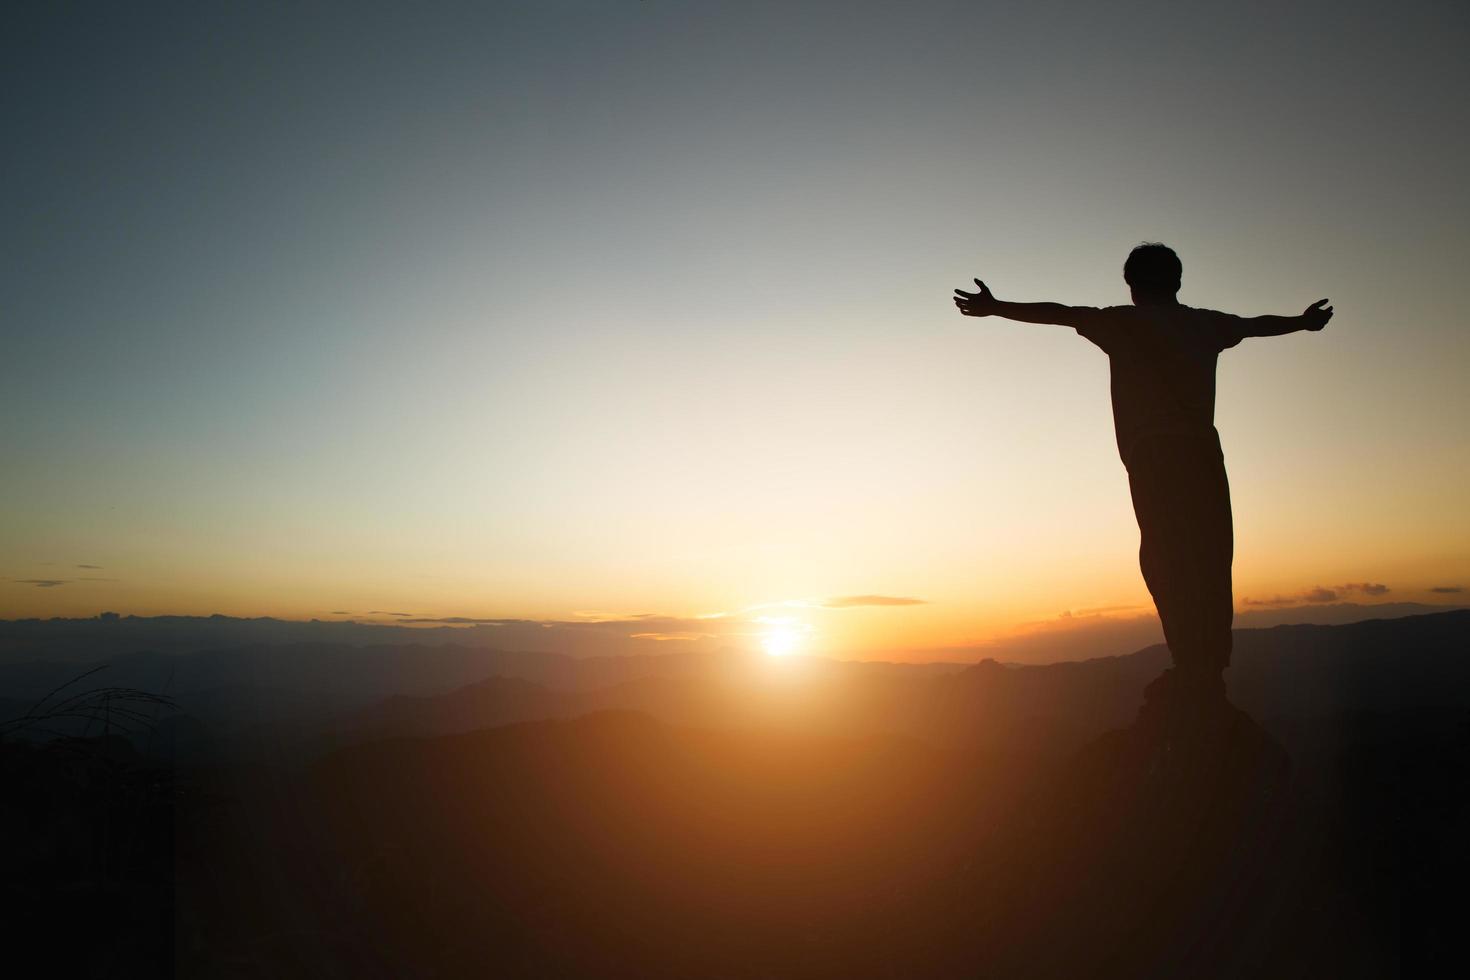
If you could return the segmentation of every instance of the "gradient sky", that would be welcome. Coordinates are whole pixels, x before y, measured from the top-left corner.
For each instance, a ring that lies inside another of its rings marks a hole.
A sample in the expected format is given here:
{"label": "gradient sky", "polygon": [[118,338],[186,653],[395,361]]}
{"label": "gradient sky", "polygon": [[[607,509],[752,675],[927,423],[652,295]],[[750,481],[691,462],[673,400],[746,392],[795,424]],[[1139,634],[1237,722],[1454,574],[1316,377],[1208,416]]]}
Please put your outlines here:
{"label": "gradient sky", "polygon": [[[1246,314],[1289,313],[1330,296],[1338,314],[1325,333],[1248,341],[1221,357],[1218,413],[1236,505],[1236,601],[1312,601],[1316,587],[1360,599],[1445,600],[1470,583],[1470,352],[1460,294],[1470,253],[1465,6],[1446,4],[540,2],[453,5],[102,5],[9,11],[4,31],[3,356],[0,360],[0,617],[172,612],[325,617],[395,609],[416,615],[545,618],[650,613],[683,618],[795,599],[814,648],[842,653],[975,642],[1069,612],[1127,616],[1147,609],[1125,476],[1112,441],[1105,356],[1068,330],[958,317],[949,292],[980,274],[1001,298],[1106,305],[1128,301],[1119,267],[1138,240],[1168,241],[1185,261],[1183,302]],[[837,604],[850,596],[920,598],[923,604]]]}

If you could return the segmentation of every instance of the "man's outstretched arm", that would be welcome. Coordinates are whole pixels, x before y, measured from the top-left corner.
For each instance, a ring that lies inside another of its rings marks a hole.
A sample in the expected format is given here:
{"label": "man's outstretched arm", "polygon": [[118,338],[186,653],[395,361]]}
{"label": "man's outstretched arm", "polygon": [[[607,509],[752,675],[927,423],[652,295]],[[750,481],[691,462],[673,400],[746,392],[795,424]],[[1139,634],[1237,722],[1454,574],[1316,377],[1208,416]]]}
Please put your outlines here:
{"label": "man's outstretched arm", "polygon": [[1264,316],[1241,318],[1242,337],[1262,337],[1279,336],[1300,330],[1319,331],[1324,328],[1334,312],[1327,299],[1323,299],[1308,307],[1301,315],[1292,317],[1268,315]]}
{"label": "man's outstretched arm", "polygon": [[980,317],[993,315],[1021,322],[1064,325],[1075,328],[1084,326],[1095,320],[1100,311],[1086,307],[1073,307],[1050,302],[1032,303],[1007,302],[996,299],[985,284],[978,279],[974,279],[979,291],[972,293],[956,288],[954,302],[963,315]]}

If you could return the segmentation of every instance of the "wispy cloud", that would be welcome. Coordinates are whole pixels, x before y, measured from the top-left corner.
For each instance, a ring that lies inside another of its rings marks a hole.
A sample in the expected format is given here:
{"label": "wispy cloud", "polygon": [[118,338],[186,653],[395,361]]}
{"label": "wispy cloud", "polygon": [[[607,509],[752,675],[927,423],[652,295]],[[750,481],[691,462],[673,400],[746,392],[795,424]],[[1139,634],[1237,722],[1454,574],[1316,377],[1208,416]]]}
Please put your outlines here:
{"label": "wispy cloud", "polygon": [[[47,578],[12,579],[8,580],[16,583],[45,589],[56,588],[79,582],[115,582],[119,580],[111,577],[85,576],[81,576],[71,579]],[[101,566],[85,565],[78,565],[77,568],[98,569]],[[43,565],[52,565],[55,563],[39,563]]]}
{"label": "wispy cloud", "polygon": [[[582,638],[575,642],[592,642],[599,637],[607,641],[621,640],[694,641],[733,639],[759,635],[777,620],[769,616],[755,616],[748,613],[713,617],[708,615],[676,616],[648,613],[633,614],[610,614],[604,619],[542,620],[461,616],[419,617],[398,620],[399,625],[491,628],[506,635],[506,642],[521,642],[538,633],[545,637]],[[784,617],[780,622],[794,621],[794,617]]]}
{"label": "wispy cloud", "polygon": [[1108,606],[1087,607],[1063,611],[1056,619],[1061,620],[1067,620],[1104,617],[1122,613],[1127,613],[1137,615],[1148,615],[1148,608],[1140,605],[1110,605]]}
{"label": "wispy cloud", "polygon": [[481,618],[457,616],[448,616],[444,617],[416,617],[404,619],[404,624],[419,624],[495,626],[526,624],[530,624],[534,621],[511,619]]}
{"label": "wispy cloud", "polygon": [[1243,598],[1243,605],[1262,607],[1284,607],[1297,605],[1330,603],[1345,599],[1351,594],[1355,593],[1372,597],[1382,596],[1392,591],[1385,583],[1364,582],[1348,583],[1329,588],[1318,585],[1293,595],[1278,595],[1267,598]]}
{"label": "wispy cloud", "polygon": [[[818,629],[807,619],[821,610],[837,610],[861,607],[893,607],[926,604],[922,598],[866,594],[815,599],[809,598],[774,601],[737,610],[680,615],[583,609],[575,611],[569,618],[552,620],[454,615],[411,615],[382,610],[359,615],[378,617],[380,626],[441,627],[486,631],[474,642],[489,642],[510,649],[550,649],[581,654],[634,653],[647,650],[649,644],[689,644],[697,648],[748,645],[752,639],[769,635],[775,627],[816,635]],[[355,615],[346,611],[336,611],[333,616]]]}
{"label": "wispy cloud", "polygon": [[826,608],[849,608],[869,606],[907,606],[927,604],[927,600],[911,597],[899,597],[871,594],[827,598],[820,604]]}
{"label": "wispy cloud", "polygon": [[1350,592],[1356,591],[1365,595],[1374,596],[1384,595],[1391,591],[1389,587],[1381,583],[1363,582],[1359,583],[1347,583],[1340,587],[1343,591]]}
{"label": "wispy cloud", "polygon": [[1463,586],[1436,586],[1429,589],[1430,592],[1440,594],[1460,594],[1466,591]]}
{"label": "wispy cloud", "polygon": [[74,567],[78,569],[89,570],[102,570],[104,567],[91,564],[76,564]]}

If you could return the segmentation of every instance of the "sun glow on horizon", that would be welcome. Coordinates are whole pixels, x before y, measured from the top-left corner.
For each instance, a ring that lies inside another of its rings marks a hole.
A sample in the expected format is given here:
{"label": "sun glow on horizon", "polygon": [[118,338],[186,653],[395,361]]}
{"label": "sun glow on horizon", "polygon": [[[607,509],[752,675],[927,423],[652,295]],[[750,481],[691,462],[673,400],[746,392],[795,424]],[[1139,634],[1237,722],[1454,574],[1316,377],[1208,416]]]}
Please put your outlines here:
{"label": "sun glow on horizon", "polygon": [[771,657],[786,657],[795,653],[800,647],[804,638],[804,634],[810,627],[802,628],[806,624],[798,624],[786,621],[772,621],[769,626],[760,636],[761,644],[766,654]]}

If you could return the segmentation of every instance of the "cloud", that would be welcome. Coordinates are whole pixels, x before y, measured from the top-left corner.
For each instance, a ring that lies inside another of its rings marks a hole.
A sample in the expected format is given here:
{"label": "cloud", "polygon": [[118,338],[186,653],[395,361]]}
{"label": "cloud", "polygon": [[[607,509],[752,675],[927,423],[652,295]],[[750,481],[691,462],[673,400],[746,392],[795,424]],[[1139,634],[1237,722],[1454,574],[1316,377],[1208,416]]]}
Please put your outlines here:
{"label": "cloud", "polygon": [[662,642],[672,640],[701,643],[706,641],[737,640],[762,635],[775,622],[787,622],[788,618],[776,618],[746,614],[714,616],[705,615],[677,616],[650,613],[610,614],[605,619],[537,620],[462,616],[420,617],[399,620],[393,625],[492,629],[503,636],[493,642],[511,644],[542,644],[548,641],[571,643],[580,649],[586,644],[620,644],[629,640]]}
{"label": "cloud", "polygon": [[[866,594],[816,599],[785,600],[726,612],[674,615],[642,611],[634,612],[581,609],[564,619],[549,620],[463,615],[403,615],[380,610],[370,614],[379,617],[377,624],[394,627],[443,628],[464,631],[465,641],[524,651],[547,650],[579,656],[647,653],[656,646],[661,651],[735,649],[750,647],[755,639],[770,634],[774,628],[797,629],[815,635],[819,631],[806,620],[818,610],[876,606],[907,606],[924,604],[927,600],[911,597]],[[344,611],[332,615],[350,615]]]}
{"label": "cloud", "polygon": [[403,619],[404,624],[472,625],[495,626],[522,624],[529,624],[533,621],[510,619],[497,619],[454,616],[447,617],[418,617]]}
{"label": "cloud", "polygon": [[711,629],[716,629],[721,633],[733,632],[727,627],[746,621],[737,619],[716,620],[704,617],[685,617],[646,613],[642,613],[595,620],[550,621],[540,624],[550,628],[597,632],[614,632],[625,635],[635,635],[626,631],[636,628],[641,633],[679,634],[688,633],[703,637],[716,635]]}
{"label": "cloud", "polygon": [[1377,596],[1385,594],[1391,591],[1389,587],[1381,583],[1361,582],[1363,583],[1349,583],[1345,584],[1340,587],[1343,591],[1356,591],[1369,596]]}
{"label": "cloud", "polygon": [[[119,580],[113,578],[89,576],[82,576],[75,579],[36,578],[28,579],[9,579],[19,584],[29,585],[39,588],[55,588],[78,582],[114,582]],[[80,565],[76,567],[87,568],[97,568],[97,566]]]}
{"label": "cloud", "polygon": [[898,597],[871,594],[828,598],[820,604],[826,608],[849,608],[871,606],[906,606],[927,604],[926,600],[910,597]]}
{"label": "cloud", "polygon": [[331,615],[337,615],[341,616],[352,615],[352,613],[348,611],[333,611],[328,614]]}
{"label": "cloud", "polygon": [[1430,592],[1440,594],[1462,594],[1465,590],[1464,586],[1436,586],[1429,589]]}
{"label": "cloud", "polygon": [[1319,604],[1332,602],[1338,600],[1338,593],[1334,590],[1318,586],[1298,594],[1289,596],[1277,595],[1267,598],[1255,598],[1247,597],[1242,600],[1244,606],[1279,607],[1292,606],[1306,604]]}
{"label": "cloud", "polygon": [[91,564],[76,564],[74,567],[78,569],[91,570],[102,570],[104,567]]}
{"label": "cloud", "polygon": [[382,615],[403,618],[408,618],[413,616],[414,614],[402,612],[372,610],[365,614],[368,615]]}
{"label": "cloud", "polygon": [[1065,623],[1075,620],[1109,617],[1119,613],[1129,613],[1138,614],[1141,609],[1143,615],[1149,615],[1150,607],[1131,604],[1092,607],[1064,610],[1053,620],[1045,620],[1022,624],[1028,627],[1040,627],[1053,626],[1060,622]]}
{"label": "cloud", "polygon": [[1348,594],[1357,593],[1367,596],[1382,596],[1392,591],[1386,584],[1370,582],[1344,583],[1333,588],[1316,586],[1295,595],[1287,596],[1278,595],[1268,598],[1246,598],[1242,601],[1244,606],[1282,607],[1307,604],[1320,604],[1336,602],[1344,599]]}

